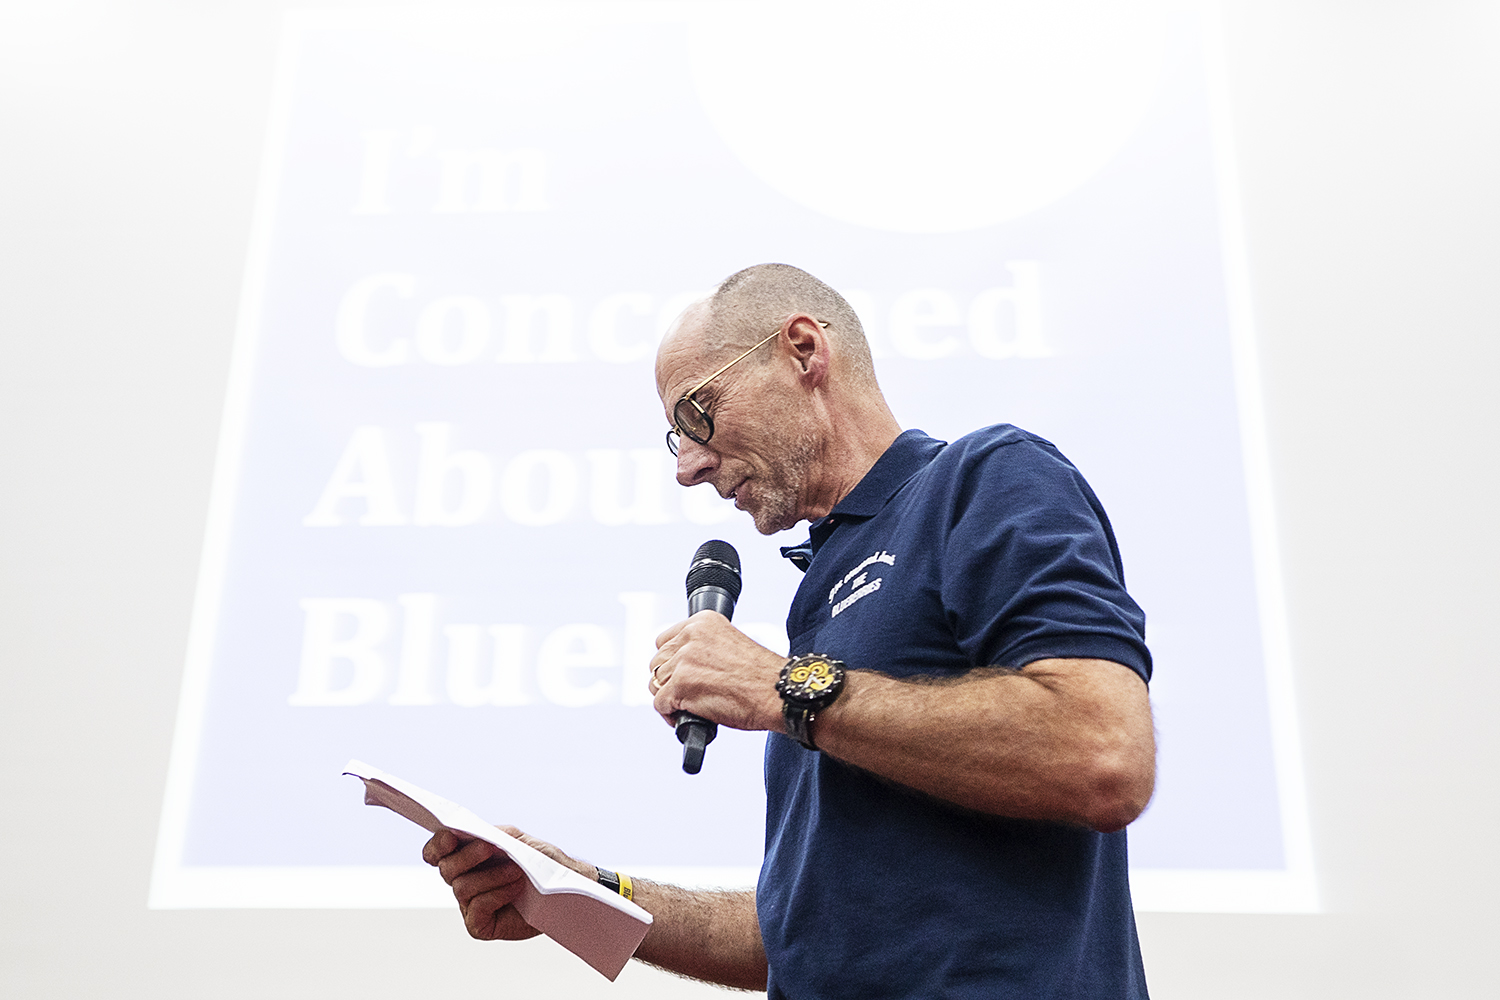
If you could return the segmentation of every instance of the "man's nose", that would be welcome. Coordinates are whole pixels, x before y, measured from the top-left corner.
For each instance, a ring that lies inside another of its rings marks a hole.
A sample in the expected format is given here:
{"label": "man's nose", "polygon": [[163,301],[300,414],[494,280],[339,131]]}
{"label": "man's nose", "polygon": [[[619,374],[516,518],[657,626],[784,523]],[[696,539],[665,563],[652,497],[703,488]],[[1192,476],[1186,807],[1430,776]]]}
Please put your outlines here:
{"label": "man's nose", "polygon": [[705,481],[718,466],[718,455],[710,448],[696,442],[684,435],[680,440],[677,455],[677,469],[676,478],[679,484],[685,487],[696,485]]}

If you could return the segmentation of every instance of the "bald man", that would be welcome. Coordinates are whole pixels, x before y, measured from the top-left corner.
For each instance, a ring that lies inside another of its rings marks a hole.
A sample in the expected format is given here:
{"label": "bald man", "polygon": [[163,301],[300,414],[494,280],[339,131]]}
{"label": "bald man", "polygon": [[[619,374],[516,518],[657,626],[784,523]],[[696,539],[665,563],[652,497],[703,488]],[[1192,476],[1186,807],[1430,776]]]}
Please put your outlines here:
{"label": "bald man", "polygon": [[[1146,997],[1128,885],[1125,828],[1144,808],[1154,787],[1155,749],[1146,684],[1152,671],[1141,611],[1125,591],[1120,558],[1106,514],[1079,472],[1048,442],[1006,424],[985,428],[948,444],[900,427],[880,392],[859,318],[837,292],[798,268],[770,263],[738,272],[680,319],[659,349],[655,375],[682,486],[709,483],[770,534],[809,520],[808,542],[782,550],[806,573],[787,617],[791,659],[753,642],[721,615],[703,611],[663,632],[651,665],[654,706],[665,720],[684,710],[735,728],[766,731],[766,855],[755,891],[698,891],[635,880],[633,898],[656,918],[636,957],[680,974],[781,997]],[[473,937],[515,939],[535,935],[512,906],[523,875],[488,845],[439,833],[423,851],[453,888]],[[617,877],[529,837],[527,841],[586,876],[615,886]]]}

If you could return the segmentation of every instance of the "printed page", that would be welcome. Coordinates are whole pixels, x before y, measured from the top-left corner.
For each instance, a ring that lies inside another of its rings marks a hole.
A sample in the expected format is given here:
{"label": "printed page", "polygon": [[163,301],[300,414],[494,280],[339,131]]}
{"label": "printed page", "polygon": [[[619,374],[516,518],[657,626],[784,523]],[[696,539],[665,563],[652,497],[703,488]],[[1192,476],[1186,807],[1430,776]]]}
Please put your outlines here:
{"label": "printed page", "polygon": [[524,919],[613,981],[641,943],[653,919],[643,908],[556,862],[521,841],[501,831],[466,808],[354,759],[350,761],[343,772],[364,781],[366,804],[384,806],[433,833],[446,828],[464,840],[481,839],[503,850],[526,874],[529,883],[515,904]]}

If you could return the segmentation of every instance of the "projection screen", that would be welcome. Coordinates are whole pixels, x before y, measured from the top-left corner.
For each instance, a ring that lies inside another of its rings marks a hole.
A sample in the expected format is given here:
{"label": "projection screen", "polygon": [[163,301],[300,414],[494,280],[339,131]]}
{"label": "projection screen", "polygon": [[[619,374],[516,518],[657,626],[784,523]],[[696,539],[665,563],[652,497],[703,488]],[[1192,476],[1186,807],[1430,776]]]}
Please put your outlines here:
{"label": "projection screen", "polygon": [[800,575],[776,550],[805,538],[805,527],[768,539],[708,487],[677,487],[651,368],[656,342],[680,310],[737,268],[772,259],[800,265],[842,290],[867,326],[881,383],[900,422],[949,440],[987,423],[1012,422],[1054,441],[1086,474],[1114,520],[1130,588],[1147,612],[1161,764],[1155,801],[1130,830],[1134,898],[1142,910],[1294,911],[1316,909],[1231,152],[1213,21],[1192,7],[1042,3],[926,4],[919,15],[864,4],[522,3],[480,13],[300,13],[286,24],[150,899],[152,907],[449,907],[450,891],[416,855],[424,835],[398,818],[365,808],[342,763],[357,757],[610,867],[693,884],[752,885],[763,839],[762,735],[723,731],[698,776],[683,775],[674,736],[649,707],[645,670],[657,632],[684,615],[683,574],[698,543],[723,537],[742,553],[745,585],[735,622],[763,644],[785,650],[782,618]]}

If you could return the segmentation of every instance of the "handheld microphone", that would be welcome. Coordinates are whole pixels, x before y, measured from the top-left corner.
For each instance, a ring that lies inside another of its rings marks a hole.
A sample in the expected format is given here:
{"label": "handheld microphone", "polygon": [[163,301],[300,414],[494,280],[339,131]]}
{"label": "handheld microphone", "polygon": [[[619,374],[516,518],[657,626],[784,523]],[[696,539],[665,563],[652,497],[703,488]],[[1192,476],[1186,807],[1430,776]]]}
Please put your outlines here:
{"label": "handheld microphone", "polygon": [[[735,605],[742,588],[739,556],[733,545],[720,540],[710,540],[697,548],[687,574],[686,583],[689,615],[705,610],[712,610],[732,619]],[[683,746],[683,770],[690,775],[700,772],[706,747],[717,736],[717,724],[687,712],[679,712],[674,717],[676,735]]]}

